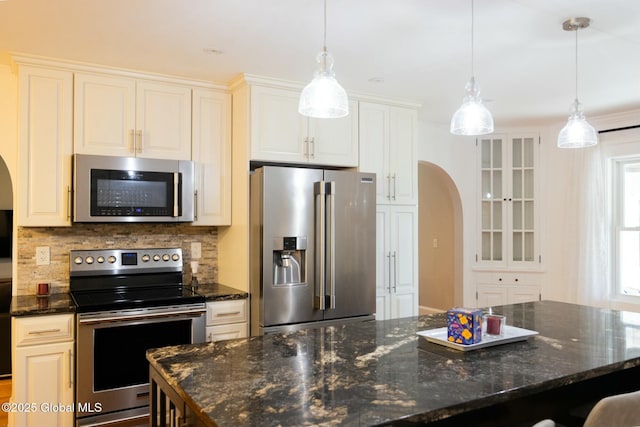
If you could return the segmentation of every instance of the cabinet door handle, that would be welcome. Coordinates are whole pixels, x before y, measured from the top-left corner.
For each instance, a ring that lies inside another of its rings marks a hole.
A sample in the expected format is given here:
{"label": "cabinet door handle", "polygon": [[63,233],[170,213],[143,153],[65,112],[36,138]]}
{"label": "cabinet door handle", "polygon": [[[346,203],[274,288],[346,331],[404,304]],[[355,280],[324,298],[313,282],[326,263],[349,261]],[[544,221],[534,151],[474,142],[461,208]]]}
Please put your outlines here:
{"label": "cabinet door handle", "polygon": [[392,281],[391,270],[391,252],[388,252],[386,256],[388,261],[388,286],[389,294],[391,291],[391,285]]}
{"label": "cabinet door handle", "polygon": [[309,141],[310,146],[311,150],[310,151],[310,158],[313,159],[315,158],[315,137],[311,137]]}
{"label": "cabinet door handle", "polygon": [[31,335],[39,335],[52,333],[56,333],[61,331],[62,330],[58,328],[56,329],[49,329],[41,330],[29,331],[28,334]]}
{"label": "cabinet door handle", "polygon": [[395,172],[392,176],[393,184],[393,193],[392,200],[396,201],[396,175]]}
{"label": "cabinet door handle", "polygon": [[240,315],[242,313],[239,311],[235,311],[233,312],[227,312],[219,313],[215,316],[217,317],[230,316]]}
{"label": "cabinet door handle", "polygon": [[130,132],[130,152],[134,154],[136,153],[136,136],[135,129],[131,129]]}
{"label": "cabinet door handle", "polygon": [[70,186],[67,186],[67,220],[71,220],[72,213],[72,191]]}
{"label": "cabinet door handle", "polygon": [[197,221],[198,219],[198,190],[195,190],[194,193],[194,221]]}
{"label": "cabinet door handle", "polygon": [[73,384],[73,363],[72,358],[73,360],[73,354],[71,349],[68,350],[68,354],[69,364],[68,362],[69,368],[69,388],[72,388]]}
{"label": "cabinet door handle", "polygon": [[137,130],[136,133],[137,139],[136,137],[137,143],[135,144],[136,146],[136,153],[142,153],[143,137],[142,132],[141,130]]}
{"label": "cabinet door handle", "polygon": [[389,200],[391,199],[391,177],[389,174],[386,176],[387,180],[387,184],[386,195],[385,197]]}
{"label": "cabinet door handle", "polygon": [[394,275],[394,282],[393,286],[394,290],[394,293],[397,293],[397,260],[396,251],[393,251],[393,256],[392,254],[393,259]]}

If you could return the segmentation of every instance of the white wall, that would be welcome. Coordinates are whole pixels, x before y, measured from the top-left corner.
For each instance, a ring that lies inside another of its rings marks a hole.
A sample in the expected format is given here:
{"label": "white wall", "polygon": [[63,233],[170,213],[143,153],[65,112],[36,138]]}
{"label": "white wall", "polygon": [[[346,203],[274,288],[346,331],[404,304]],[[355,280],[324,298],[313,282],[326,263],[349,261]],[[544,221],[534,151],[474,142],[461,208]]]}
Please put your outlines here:
{"label": "white wall", "polygon": [[[540,240],[542,255],[542,298],[577,303],[576,288],[581,286],[577,281],[578,274],[574,267],[569,268],[567,260],[579,253],[576,218],[580,213],[575,197],[582,191],[589,191],[570,176],[576,169],[582,155],[579,150],[558,149],[556,144],[557,134],[564,123],[557,122],[537,127],[499,129],[496,133],[519,131],[528,132],[535,131],[541,134],[541,145],[539,171],[541,180],[539,193],[536,200],[540,210]],[[463,208],[463,267],[464,305],[475,306],[475,284],[473,268],[475,263],[476,243],[476,221],[478,205],[476,192],[477,174],[475,137],[452,136],[447,126],[430,123],[422,117],[419,125],[418,160],[429,161],[443,168],[452,178],[459,190]],[[607,129],[640,124],[640,110],[629,113],[599,117],[588,117],[590,123],[597,129]],[[640,141],[640,130],[638,130],[638,141]],[[625,309],[633,308],[626,304]]]}

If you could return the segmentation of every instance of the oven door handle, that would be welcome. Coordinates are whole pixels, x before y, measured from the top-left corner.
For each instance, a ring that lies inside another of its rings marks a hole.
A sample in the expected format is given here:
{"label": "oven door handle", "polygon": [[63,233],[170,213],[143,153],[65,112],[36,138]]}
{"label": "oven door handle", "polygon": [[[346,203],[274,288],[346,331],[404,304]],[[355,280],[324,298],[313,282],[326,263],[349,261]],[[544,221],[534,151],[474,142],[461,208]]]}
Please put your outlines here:
{"label": "oven door handle", "polygon": [[146,320],[158,318],[165,318],[169,317],[174,318],[182,318],[186,319],[191,318],[197,318],[206,313],[206,310],[193,311],[161,312],[155,313],[139,314],[127,316],[118,315],[101,317],[79,318],[79,323],[85,325],[97,324],[101,323],[121,321],[127,321]]}

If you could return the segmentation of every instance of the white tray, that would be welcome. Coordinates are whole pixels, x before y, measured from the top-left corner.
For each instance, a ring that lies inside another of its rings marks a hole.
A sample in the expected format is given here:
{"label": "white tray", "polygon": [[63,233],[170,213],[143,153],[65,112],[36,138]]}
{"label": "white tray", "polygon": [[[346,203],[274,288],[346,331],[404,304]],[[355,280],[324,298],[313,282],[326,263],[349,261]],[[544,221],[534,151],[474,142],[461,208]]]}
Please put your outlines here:
{"label": "white tray", "polygon": [[418,331],[417,334],[424,337],[431,342],[462,351],[468,351],[488,347],[514,342],[525,340],[530,337],[538,334],[537,331],[530,330],[507,325],[503,325],[503,336],[495,336],[483,335],[482,340],[478,343],[465,345],[447,341],[447,329],[446,327],[429,330]]}

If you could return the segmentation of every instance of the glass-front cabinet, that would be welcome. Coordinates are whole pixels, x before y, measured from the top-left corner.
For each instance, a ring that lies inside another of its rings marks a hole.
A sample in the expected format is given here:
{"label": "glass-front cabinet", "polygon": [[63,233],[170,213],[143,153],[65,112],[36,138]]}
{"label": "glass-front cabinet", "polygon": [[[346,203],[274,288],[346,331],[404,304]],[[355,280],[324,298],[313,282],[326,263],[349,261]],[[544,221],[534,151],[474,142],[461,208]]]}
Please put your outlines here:
{"label": "glass-front cabinet", "polygon": [[478,253],[476,257],[479,264],[488,267],[529,267],[540,262],[538,242],[536,194],[536,171],[540,140],[537,134],[526,135],[492,135],[478,140],[480,155],[480,221]]}

